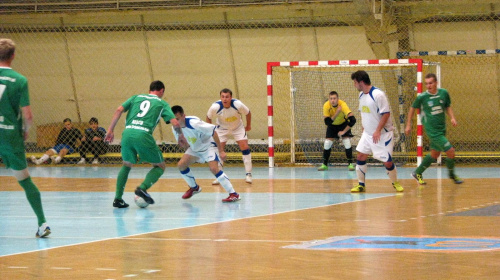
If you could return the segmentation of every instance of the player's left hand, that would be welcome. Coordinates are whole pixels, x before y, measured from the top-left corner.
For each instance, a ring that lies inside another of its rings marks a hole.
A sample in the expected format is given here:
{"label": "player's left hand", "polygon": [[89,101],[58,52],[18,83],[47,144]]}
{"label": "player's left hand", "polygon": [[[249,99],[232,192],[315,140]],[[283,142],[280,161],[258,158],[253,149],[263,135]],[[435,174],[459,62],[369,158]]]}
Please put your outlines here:
{"label": "player's left hand", "polygon": [[373,139],[373,141],[376,145],[379,141],[381,136],[381,132],[377,130],[377,131],[374,132],[372,137]]}
{"label": "player's left hand", "polygon": [[251,126],[249,125],[248,124],[245,128],[245,131],[250,131],[251,130]]}
{"label": "player's left hand", "polygon": [[457,126],[457,122],[455,118],[453,118],[452,117],[451,122],[453,126]]}
{"label": "player's left hand", "polygon": [[108,131],[105,137],[105,141],[109,143],[111,143],[113,141],[114,137],[114,133],[112,131]]}
{"label": "player's left hand", "polygon": [[225,152],[226,151],[219,151],[219,155],[223,162],[224,160],[225,162],[227,155]]}

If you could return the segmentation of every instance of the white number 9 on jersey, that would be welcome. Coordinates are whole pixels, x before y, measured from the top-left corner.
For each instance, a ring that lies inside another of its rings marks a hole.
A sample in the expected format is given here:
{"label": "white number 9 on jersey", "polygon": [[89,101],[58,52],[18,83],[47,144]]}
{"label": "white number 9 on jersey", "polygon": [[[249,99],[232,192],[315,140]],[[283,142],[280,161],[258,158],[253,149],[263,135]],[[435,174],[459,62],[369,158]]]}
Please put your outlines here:
{"label": "white number 9 on jersey", "polygon": [[137,114],[138,117],[142,117],[146,115],[150,107],[150,101],[146,100],[142,102],[139,107],[141,111]]}

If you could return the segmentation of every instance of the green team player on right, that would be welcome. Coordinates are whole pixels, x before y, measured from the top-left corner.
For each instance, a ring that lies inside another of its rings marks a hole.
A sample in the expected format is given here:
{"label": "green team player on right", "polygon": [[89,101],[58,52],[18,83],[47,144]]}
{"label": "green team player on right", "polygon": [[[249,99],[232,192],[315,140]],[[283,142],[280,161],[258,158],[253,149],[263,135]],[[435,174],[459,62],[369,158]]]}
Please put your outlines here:
{"label": "green team player on right", "polygon": [[445,112],[449,115],[452,126],[458,126],[451,105],[451,100],[448,91],[445,89],[437,87],[437,78],[434,73],[430,73],[425,76],[425,84],[427,91],[417,96],[409,111],[405,131],[406,135],[410,135],[412,119],[416,108],[420,108],[422,116],[421,120],[424,126],[426,133],[430,140],[431,153],[426,156],[422,162],[412,174],[420,185],[426,184],[421,174],[439,157],[440,153],[444,151],[446,154],[446,164],[449,174],[449,178],[453,180],[456,185],[465,182],[455,174],[455,150],[446,137],[446,119]]}

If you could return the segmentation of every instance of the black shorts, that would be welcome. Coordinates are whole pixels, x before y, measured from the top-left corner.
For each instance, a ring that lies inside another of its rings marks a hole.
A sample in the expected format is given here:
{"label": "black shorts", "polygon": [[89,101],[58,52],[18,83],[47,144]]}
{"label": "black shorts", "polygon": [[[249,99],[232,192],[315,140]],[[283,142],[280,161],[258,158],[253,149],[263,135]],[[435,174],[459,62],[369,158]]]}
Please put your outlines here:
{"label": "black shorts", "polygon": [[[345,122],[339,125],[331,125],[327,126],[326,137],[327,138],[334,138],[339,139],[338,133],[343,130],[347,126],[347,122]],[[350,128],[342,137],[353,137],[352,133]]]}

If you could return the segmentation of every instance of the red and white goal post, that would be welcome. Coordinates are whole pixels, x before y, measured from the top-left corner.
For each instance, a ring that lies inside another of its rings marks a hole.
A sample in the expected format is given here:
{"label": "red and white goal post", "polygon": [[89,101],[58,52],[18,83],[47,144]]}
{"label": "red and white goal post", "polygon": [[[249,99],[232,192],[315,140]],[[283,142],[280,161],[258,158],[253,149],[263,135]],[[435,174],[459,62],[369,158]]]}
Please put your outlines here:
{"label": "red and white goal post", "polygon": [[[423,93],[423,72],[434,72],[440,80],[440,63],[431,63],[425,62],[421,59],[380,59],[378,60],[352,60],[267,62],[268,141],[269,167],[277,166],[277,162],[287,164],[312,164],[320,162],[322,153],[325,130],[322,111],[323,103],[328,100],[328,93],[334,90],[339,93],[339,99],[346,101],[351,110],[358,120],[357,124],[353,128],[353,133],[356,137],[351,140],[354,148],[362,132],[360,116],[358,110],[358,93],[349,76],[358,69],[368,71],[373,85],[385,91],[391,104],[391,112],[395,129],[395,137],[398,142],[395,152],[396,157],[404,157],[403,161],[421,163],[423,156],[423,129],[418,110],[416,137],[408,138],[403,134],[408,110],[416,95]],[[338,152],[340,158],[345,158],[342,152]]]}

